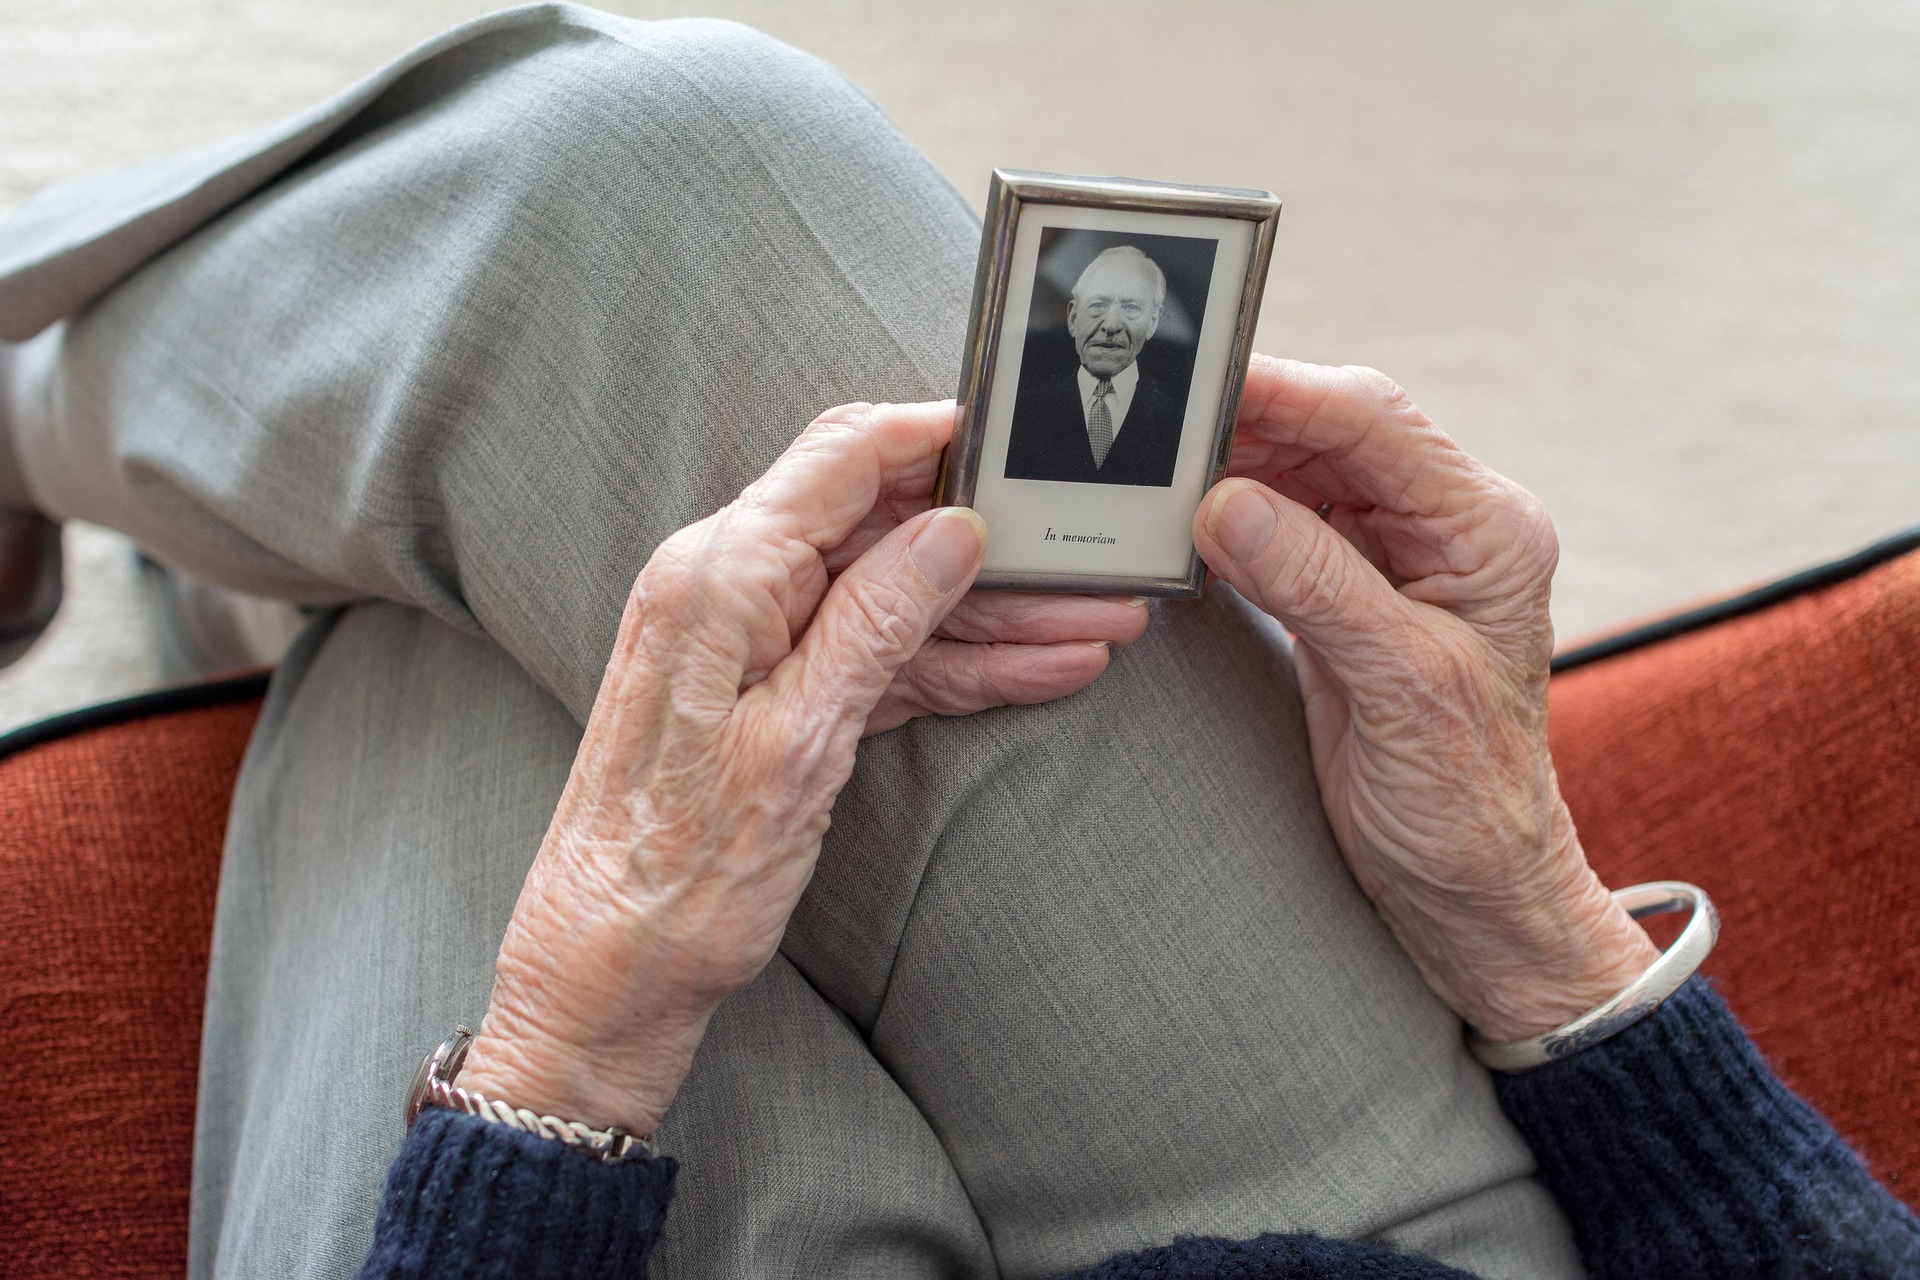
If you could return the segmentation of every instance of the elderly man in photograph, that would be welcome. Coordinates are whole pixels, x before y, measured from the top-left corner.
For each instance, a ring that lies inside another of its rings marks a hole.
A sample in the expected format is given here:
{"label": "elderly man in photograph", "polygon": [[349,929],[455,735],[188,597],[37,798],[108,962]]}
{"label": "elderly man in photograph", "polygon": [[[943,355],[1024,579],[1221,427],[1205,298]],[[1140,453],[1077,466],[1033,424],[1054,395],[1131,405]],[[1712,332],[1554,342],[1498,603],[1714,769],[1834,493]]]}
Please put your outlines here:
{"label": "elderly man in photograph", "polygon": [[1172,483],[1190,375],[1174,378],[1142,370],[1138,357],[1157,330],[1166,293],[1165,275],[1153,259],[1133,245],[1121,245],[1104,250],[1084,269],[1072,289],[1066,325],[1077,361],[1070,356],[1054,332],[1036,332],[1029,339],[1012,422],[1006,477],[1017,479],[1168,487]]}

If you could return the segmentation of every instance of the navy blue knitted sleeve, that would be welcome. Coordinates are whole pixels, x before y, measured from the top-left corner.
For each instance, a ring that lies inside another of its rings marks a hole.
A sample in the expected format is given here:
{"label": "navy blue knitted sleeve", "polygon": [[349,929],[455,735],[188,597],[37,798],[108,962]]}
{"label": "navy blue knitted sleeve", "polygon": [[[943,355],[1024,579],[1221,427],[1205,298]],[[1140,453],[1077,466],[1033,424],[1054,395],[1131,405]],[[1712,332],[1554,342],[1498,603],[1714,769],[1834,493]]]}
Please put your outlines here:
{"label": "navy blue knitted sleeve", "polygon": [[643,1278],[671,1199],[677,1164],[672,1158],[634,1159],[610,1166],[559,1144],[443,1109],[427,1109],[415,1122],[389,1172],[369,1254],[358,1274],[359,1280],[427,1280],[459,1277],[474,1280],[566,1280],[601,1275]]}
{"label": "navy blue knitted sleeve", "polygon": [[[643,1280],[671,1198],[677,1165],[670,1157],[605,1165],[560,1146],[447,1110],[423,1111],[389,1171],[372,1246],[356,1280],[453,1280],[577,1280],[591,1275]],[[1273,1234],[1246,1241],[1187,1237],[1135,1254],[1118,1255],[1070,1280],[1473,1280],[1470,1276],[1431,1260],[1349,1241]]]}
{"label": "navy blue knitted sleeve", "polygon": [[[1593,1280],[1776,1280],[1822,1276],[1870,1280],[1920,1277],[1920,1222],[1877,1184],[1827,1124],[1774,1077],[1716,995],[1695,980],[1654,1016],[1603,1045],[1538,1071],[1495,1079],[1502,1104],[1533,1147],[1542,1179],[1567,1213]],[[442,1277],[555,1278],[604,1274],[643,1277],[672,1196],[676,1162],[666,1158],[606,1166],[552,1143],[437,1109],[421,1115],[392,1167],[361,1280]],[[1460,1277],[1437,1262],[1352,1242],[1269,1234],[1249,1241],[1192,1238],[1107,1260],[1075,1280],[1177,1280]]]}
{"label": "navy blue knitted sleeve", "polygon": [[1067,1277],[1063,1280],[1476,1280],[1471,1275],[1428,1258],[1353,1241],[1323,1238],[1315,1235],[1271,1233],[1243,1241],[1214,1237],[1181,1237],[1167,1245],[1119,1255]]}
{"label": "navy blue knitted sleeve", "polygon": [[1569,1218],[1593,1280],[1648,1280],[1681,1276],[1712,1280],[1766,1280],[1822,1276],[1867,1280],[1920,1277],[1920,1222],[1876,1182],[1823,1118],[1778,1081],[1715,992],[1695,978],[1656,1014],[1604,1044],[1536,1071],[1495,1078],[1501,1104],[1534,1150],[1541,1178]]}

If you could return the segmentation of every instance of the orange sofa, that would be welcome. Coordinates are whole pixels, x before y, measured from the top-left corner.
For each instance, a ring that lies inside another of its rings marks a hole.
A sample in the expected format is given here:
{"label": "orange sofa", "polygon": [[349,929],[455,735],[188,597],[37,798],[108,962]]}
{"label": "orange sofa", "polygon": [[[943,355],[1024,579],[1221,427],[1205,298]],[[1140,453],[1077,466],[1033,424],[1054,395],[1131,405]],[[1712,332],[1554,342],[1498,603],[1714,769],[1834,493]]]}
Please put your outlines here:
{"label": "orange sofa", "polygon": [[[1555,765],[1593,861],[1611,884],[1680,877],[1705,885],[1725,914],[1725,933],[1707,968],[1784,1077],[1825,1112],[1905,1201],[1920,1208],[1920,529],[1844,561],[1560,656],[1551,689]],[[263,675],[168,691],[46,721],[0,739],[0,1088],[11,1117],[0,1129],[0,1271],[8,1275],[157,1277],[182,1275],[200,1017],[219,855],[230,791],[266,686]]]}

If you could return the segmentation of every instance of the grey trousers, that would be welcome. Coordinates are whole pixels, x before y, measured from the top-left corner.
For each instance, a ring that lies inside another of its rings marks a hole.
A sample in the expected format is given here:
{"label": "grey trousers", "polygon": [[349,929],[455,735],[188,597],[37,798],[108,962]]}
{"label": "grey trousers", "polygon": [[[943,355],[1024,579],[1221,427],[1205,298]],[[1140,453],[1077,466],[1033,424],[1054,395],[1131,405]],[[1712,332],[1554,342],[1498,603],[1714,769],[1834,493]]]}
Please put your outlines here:
{"label": "grey trousers", "polygon": [[[29,490],[46,511],[121,527],[162,560],[225,585],[325,606],[280,669],[237,788],[223,867],[203,1054],[191,1239],[194,1276],[344,1276],[362,1255],[411,1068],[453,1023],[482,1014],[499,937],[562,784],[632,577],[663,535],[726,502],[822,408],[854,399],[928,399],[953,392],[979,226],[962,201],[857,91],[820,63],[741,28],[712,22],[642,24],[546,5],[471,23],[278,133],[49,196],[0,232],[0,317],[18,336],[67,315],[13,355],[10,432]],[[1579,1275],[1567,1231],[1446,1010],[1431,997],[1343,869],[1321,816],[1284,640],[1223,589],[1201,604],[1157,607],[1150,631],[1091,690],[1052,705],[916,723],[867,742],[780,956],[722,1009],[659,1139],[684,1167],[657,1268],[662,1276],[1047,1276],[1179,1234],[1307,1231],[1392,1242],[1498,1278]]]}

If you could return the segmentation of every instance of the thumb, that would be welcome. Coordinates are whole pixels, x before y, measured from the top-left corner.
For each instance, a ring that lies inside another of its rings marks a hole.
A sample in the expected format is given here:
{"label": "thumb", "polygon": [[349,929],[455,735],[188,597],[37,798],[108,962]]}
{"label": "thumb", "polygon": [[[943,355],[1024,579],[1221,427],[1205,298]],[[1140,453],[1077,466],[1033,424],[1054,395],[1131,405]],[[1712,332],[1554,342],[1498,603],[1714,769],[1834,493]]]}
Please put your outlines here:
{"label": "thumb", "polygon": [[1222,482],[1203,501],[1194,521],[1194,544],[1210,568],[1259,608],[1273,616],[1310,645],[1344,683],[1394,639],[1397,628],[1405,626],[1410,605],[1352,544],[1307,508],[1250,479],[1236,478]]}
{"label": "thumb", "polygon": [[910,661],[971,586],[982,560],[986,529],[982,518],[969,508],[939,507],[903,524],[842,571],[822,601],[800,643],[769,681],[790,686],[806,705],[863,722],[890,685],[897,670]]}

